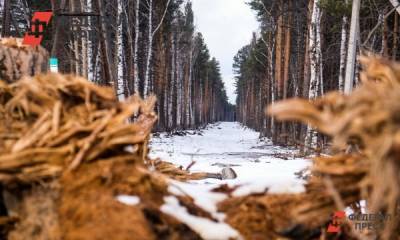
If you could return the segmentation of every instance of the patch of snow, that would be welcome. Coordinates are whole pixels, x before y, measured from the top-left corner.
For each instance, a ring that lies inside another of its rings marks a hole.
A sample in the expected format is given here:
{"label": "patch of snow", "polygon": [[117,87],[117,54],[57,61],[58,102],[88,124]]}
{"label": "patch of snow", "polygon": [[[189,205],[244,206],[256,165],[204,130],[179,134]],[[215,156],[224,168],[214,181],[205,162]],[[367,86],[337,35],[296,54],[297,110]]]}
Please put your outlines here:
{"label": "patch of snow", "polygon": [[[292,157],[297,153],[295,150],[272,145],[269,139],[260,140],[259,133],[247,128],[242,127],[239,123],[225,122],[209,125],[206,129],[201,131],[201,135],[196,134],[196,131],[191,131],[185,136],[170,136],[165,133],[161,133],[159,137],[156,137],[151,140],[151,152],[150,157],[162,159],[184,167],[188,166],[193,161],[197,162],[191,167],[190,171],[195,172],[206,172],[217,173],[221,171],[223,165],[233,165],[232,169],[236,172],[238,177],[234,179],[221,180],[217,179],[208,179],[196,181],[190,181],[197,186],[205,184],[217,187],[222,184],[227,184],[230,186],[242,186],[233,193],[238,196],[253,192],[262,192],[267,189],[271,192],[277,193],[288,192],[299,192],[304,191],[304,180],[298,178],[295,174],[311,165],[311,161],[305,159]],[[288,160],[284,160],[276,157],[275,154],[284,154],[289,156]]]}
{"label": "patch of snow", "polygon": [[238,232],[227,224],[222,222],[215,222],[209,219],[195,216],[189,214],[186,208],[180,205],[178,199],[173,196],[169,196],[164,198],[165,204],[161,206],[161,211],[164,213],[172,216],[188,225],[191,229],[198,233],[203,239],[210,240],[218,240],[239,239],[243,239]]}
{"label": "patch of snow", "polygon": [[168,189],[170,193],[181,196],[186,195],[190,196],[194,200],[195,204],[211,214],[215,218],[221,221],[223,221],[225,217],[225,214],[217,212],[217,204],[227,198],[226,194],[214,192],[210,191],[216,187],[212,185],[199,184],[195,184],[185,183],[173,180],[170,180],[169,188]]}
{"label": "patch of snow", "polygon": [[136,205],[140,203],[140,198],[138,196],[122,195],[118,195],[116,198],[116,200],[124,204],[132,206]]}
{"label": "patch of snow", "polygon": [[[359,202],[361,213],[362,214],[367,214],[368,212],[366,200],[363,200],[359,201]],[[350,216],[350,215],[355,213],[351,207],[347,207],[345,210],[346,214],[346,216]]]}
{"label": "patch of snow", "polygon": [[[200,172],[219,173],[224,166],[230,166],[237,173],[237,178],[224,180],[214,179],[196,180],[185,183],[170,180],[168,189],[171,194],[178,195],[189,195],[198,206],[209,212],[218,223],[188,214],[187,209],[181,206],[175,197],[167,197],[161,211],[174,216],[188,225],[206,239],[228,239],[233,236],[238,236],[238,233],[223,222],[225,215],[217,211],[217,204],[227,198],[226,194],[210,192],[224,183],[231,187],[239,187],[233,192],[233,196],[241,196],[253,193],[259,193],[268,190],[269,193],[296,193],[304,191],[304,181],[295,174],[311,165],[311,161],[294,157],[298,151],[273,145],[270,139],[259,139],[259,133],[243,127],[238,123],[221,122],[209,125],[206,129],[199,131],[188,131],[186,136],[173,136],[163,133],[151,140],[150,158],[159,158],[185,168],[193,161],[197,162],[191,167],[190,172]],[[285,159],[277,157],[283,154]]]}

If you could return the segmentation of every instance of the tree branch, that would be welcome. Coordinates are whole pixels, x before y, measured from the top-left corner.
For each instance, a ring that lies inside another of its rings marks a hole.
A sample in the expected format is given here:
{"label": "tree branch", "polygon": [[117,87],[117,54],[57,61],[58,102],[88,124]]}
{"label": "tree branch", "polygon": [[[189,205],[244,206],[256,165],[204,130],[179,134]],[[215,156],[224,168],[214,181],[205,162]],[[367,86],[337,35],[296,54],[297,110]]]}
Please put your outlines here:
{"label": "tree branch", "polygon": [[161,19],[158,25],[154,30],[152,34],[153,38],[154,36],[161,26],[166,15],[170,2],[170,0],[168,0],[165,10]]}

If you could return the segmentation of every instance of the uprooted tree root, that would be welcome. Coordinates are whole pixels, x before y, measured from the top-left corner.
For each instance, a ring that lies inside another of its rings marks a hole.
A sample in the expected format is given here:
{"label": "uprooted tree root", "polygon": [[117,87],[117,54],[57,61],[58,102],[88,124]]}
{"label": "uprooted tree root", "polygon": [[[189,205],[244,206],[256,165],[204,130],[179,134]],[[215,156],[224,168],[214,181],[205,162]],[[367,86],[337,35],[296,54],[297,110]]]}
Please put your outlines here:
{"label": "uprooted tree root", "polygon": [[[135,236],[139,239],[201,239],[185,224],[163,213],[159,209],[163,202],[163,197],[168,194],[166,177],[162,174],[148,171],[146,164],[150,161],[147,157],[149,136],[156,119],[153,109],[155,98],[151,97],[144,101],[135,96],[124,102],[119,102],[110,88],[99,87],[79,77],[52,74],[24,78],[13,84],[0,83],[0,182],[3,187],[4,203],[7,209],[8,215],[1,218],[2,232],[9,231],[7,239],[130,239]],[[129,206],[117,201],[115,197],[122,194],[139,196],[141,201],[138,205]],[[193,210],[193,214],[205,215],[201,209],[196,207],[191,199],[183,197],[177,197],[182,204]],[[190,172],[180,172],[181,178],[190,177]],[[169,172],[178,170],[170,167]],[[129,119],[134,115],[134,120]]]}
{"label": "uprooted tree root", "polygon": [[[323,204],[318,198],[301,205],[298,219],[304,222],[313,220],[315,216],[321,216],[321,206],[330,206],[340,210],[366,199],[369,214],[381,213],[390,215],[390,221],[383,221],[383,228],[368,234],[375,235],[380,239],[397,239],[400,234],[399,204],[400,200],[400,79],[400,64],[373,57],[363,57],[362,62],[365,69],[361,74],[362,84],[349,96],[334,92],[313,101],[297,99],[289,100],[278,103],[270,107],[269,113],[281,120],[298,120],[316,127],[319,131],[332,137],[333,141],[333,150],[339,152],[349,145],[356,145],[360,151],[351,155],[340,155],[315,159],[314,174],[320,189],[307,188],[307,194],[316,194],[321,191],[330,196],[330,203]],[[356,234],[358,238],[368,238],[367,234]],[[313,186],[311,181],[307,186]]]}
{"label": "uprooted tree root", "polygon": [[[291,99],[276,103],[268,108],[268,113],[282,120],[298,120],[311,125],[323,133],[332,137],[333,144],[332,151],[338,154],[331,156],[317,157],[313,159],[312,174],[305,186],[306,192],[298,194],[254,194],[244,197],[227,199],[219,204],[219,209],[227,214],[227,222],[237,229],[247,239],[399,239],[400,233],[399,203],[400,199],[400,65],[380,58],[365,58],[361,59],[365,69],[361,75],[362,84],[352,94],[347,96],[337,92],[330,93],[316,100]],[[328,224],[332,223],[332,213],[350,207],[356,214],[362,212],[360,203],[363,199],[367,204],[367,213],[389,215],[389,221],[376,222],[381,228],[373,230],[361,231],[354,228],[354,222],[345,221],[339,233],[327,233]],[[357,147],[357,151],[345,155],[344,150]]]}
{"label": "uprooted tree root", "polygon": [[[153,109],[155,98],[143,100],[138,97],[133,97],[124,102],[118,102],[111,89],[96,86],[81,78],[54,74],[25,78],[13,84],[0,83],[0,182],[3,188],[4,203],[9,215],[0,217],[1,233],[7,234],[9,239],[201,239],[200,235],[184,223],[160,211],[165,196],[172,195],[168,190],[168,177],[180,180],[203,179],[208,173],[192,174],[187,170],[159,160],[147,159],[149,136],[156,119]],[[228,198],[218,204],[218,209],[226,214],[226,222],[239,231],[245,239],[395,239],[399,238],[400,164],[400,65],[375,58],[362,58],[366,68],[362,75],[363,84],[348,97],[335,92],[313,101],[296,99],[274,104],[268,111],[281,120],[298,120],[312,125],[333,138],[333,151],[338,155],[314,158],[311,177],[307,181],[304,194],[271,194],[267,192],[240,197],[231,197],[233,190],[224,185],[214,191],[226,193]],[[350,207],[356,212],[360,212],[360,200],[366,200],[369,212],[390,214],[393,220],[384,222],[384,228],[375,232],[357,232],[351,223],[346,222],[339,234],[327,234],[326,229],[335,211]],[[174,196],[192,215],[216,221],[210,214],[197,206],[189,196]],[[121,195],[132,195],[141,198],[137,205],[127,205],[118,201],[116,197]],[[348,145],[357,146],[360,151],[349,154],[341,153]]]}

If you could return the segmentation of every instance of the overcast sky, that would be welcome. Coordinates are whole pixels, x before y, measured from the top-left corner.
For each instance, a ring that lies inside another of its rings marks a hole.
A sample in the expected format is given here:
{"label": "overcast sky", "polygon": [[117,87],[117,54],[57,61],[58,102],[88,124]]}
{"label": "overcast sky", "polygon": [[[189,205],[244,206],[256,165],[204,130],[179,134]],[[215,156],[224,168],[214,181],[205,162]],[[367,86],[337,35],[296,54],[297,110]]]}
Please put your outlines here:
{"label": "overcast sky", "polygon": [[239,49],[250,42],[253,32],[257,30],[258,26],[255,16],[251,9],[244,3],[249,0],[192,0],[197,30],[203,34],[205,41],[210,51],[210,55],[218,60],[221,65],[221,72],[230,102],[235,103],[236,98],[232,68],[233,58]]}

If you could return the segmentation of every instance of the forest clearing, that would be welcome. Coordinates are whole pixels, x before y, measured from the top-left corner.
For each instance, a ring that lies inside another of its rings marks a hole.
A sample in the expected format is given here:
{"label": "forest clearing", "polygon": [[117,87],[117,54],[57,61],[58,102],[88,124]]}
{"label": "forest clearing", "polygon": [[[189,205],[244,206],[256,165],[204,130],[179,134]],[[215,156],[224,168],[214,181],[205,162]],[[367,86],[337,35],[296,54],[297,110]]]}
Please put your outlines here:
{"label": "forest clearing", "polygon": [[396,0],[78,0],[43,1],[23,0],[0,0],[0,239],[21,240],[101,240],[105,239],[138,240],[342,240],[394,240],[400,238],[400,44],[399,24],[400,2]]}
{"label": "forest clearing", "polygon": [[[149,158],[159,158],[173,163],[178,166],[190,167],[190,172],[204,172],[217,173],[221,172],[223,168],[233,168],[237,176],[233,179],[221,180],[211,178],[195,182],[199,184],[214,185],[214,187],[225,184],[231,187],[242,186],[242,188],[237,189],[237,193],[264,192],[267,188],[269,192],[298,192],[302,191],[304,182],[297,174],[306,169],[310,164],[310,162],[297,156],[299,152],[293,149],[288,149],[272,145],[271,141],[258,139],[260,134],[250,129],[245,129],[237,123],[227,122],[222,122],[207,126],[205,130],[189,132],[186,136],[164,136],[154,137],[150,145],[151,152]],[[290,164],[286,163],[291,160]]]}

